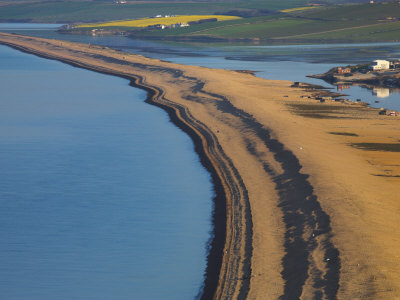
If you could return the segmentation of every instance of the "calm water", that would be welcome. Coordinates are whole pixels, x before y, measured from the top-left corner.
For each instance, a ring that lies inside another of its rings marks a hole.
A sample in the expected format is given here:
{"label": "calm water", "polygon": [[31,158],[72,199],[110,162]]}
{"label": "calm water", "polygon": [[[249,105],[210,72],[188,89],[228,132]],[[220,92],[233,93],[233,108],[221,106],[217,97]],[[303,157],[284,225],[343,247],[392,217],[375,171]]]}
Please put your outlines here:
{"label": "calm water", "polygon": [[206,246],[211,228],[212,190],[209,176],[200,164],[189,137],[171,124],[165,112],[143,102],[146,95],[144,91],[130,87],[127,80],[92,72],[22,53],[0,45],[0,239],[0,299],[69,299],[194,299],[201,288],[206,262]]}
{"label": "calm water", "polygon": [[[308,78],[307,75],[322,73],[336,66],[365,63],[378,59],[400,59],[400,43],[343,44],[293,45],[274,46],[262,45],[214,45],[165,42],[161,43],[157,42],[139,40],[118,36],[90,36],[68,35],[58,34],[54,29],[59,25],[37,25],[33,28],[29,28],[29,24],[0,24],[0,31],[18,32],[19,33],[89,43],[105,45],[155,58],[162,59],[183,64],[238,70],[255,70],[257,76],[264,78],[297,81],[323,85],[337,92],[337,88],[321,80]],[[384,107],[390,109],[400,110],[400,89],[383,89],[375,90],[362,88],[358,86],[352,86],[338,91],[347,94],[350,100],[362,99],[373,107]]]}

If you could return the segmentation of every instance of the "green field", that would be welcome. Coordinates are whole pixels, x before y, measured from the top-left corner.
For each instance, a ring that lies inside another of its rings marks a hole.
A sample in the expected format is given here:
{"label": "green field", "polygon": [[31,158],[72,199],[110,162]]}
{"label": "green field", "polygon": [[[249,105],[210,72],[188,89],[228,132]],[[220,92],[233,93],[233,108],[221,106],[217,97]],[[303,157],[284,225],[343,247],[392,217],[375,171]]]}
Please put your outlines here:
{"label": "green field", "polygon": [[195,36],[199,35],[206,36],[217,36],[209,33],[215,31],[219,29],[232,28],[241,28],[245,26],[249,23],[253,24],[258,23],[264,23],[270,20],[275,20],[277,16],[268,16],[262,17],[250,18],[219,22],[219,23],[214,22],[212,23],[205,23],[183,28],[160,30],[156,30],[136,33],[136,35],[141,36],[157,37],[178,36]]}
{"label": "green field", "polygon": [[400,23],[398,20],[397,22],[385,23],[386,24],[371,25],[363,27],[351,29],[341,30],[337,30],[329,32],[305,35],[301,37],[305,41],[307,40],[314,41],[312,40],[341,41],[359,42],[388,41],[400,41]]}
{"label": "green field", "polygon": [[[31,3],[18,3],[1,6],[0,13],[0,21],[5,21],[9,20],[18,21],[29,21],[41,23],[51,22],[52,23],[94,22],[142,18],[154,16],[159,14],[163,15],[167,14],[180,15],[201,14],[205,15],[223,13],[233,10],[239,10],[243,11],[254,10],[278,10],[304,6],[308,0],[288,0],[284,1],[270,0],[258,0],[226,2],[227,1],[204,1],[200,2],[190,1],[182,3],[177,3],[173,1],[162,1],[162,3],[119,4],[115,4],[111,1],[54,1]],[[12,1],[0,1],[0,5],[2,2],[12,3]]]}
{"label": "green field", "polygon": [[312,10],[303,12],[299,12],[298,15],[307,17],[325,20],[368,20],[372,21],[382,19],[389,16],[396,16],[400,17],[400,6],[398,1],[392,2],[391,3],[387,2],[371,4],[358,4],[342,5],[335,7],[324,7],[317,10]]}
{"label": "green field", "polygon": [[366,21],[348,22],[330,22],[316,21],[304,19],[288,18],[280,18],[280,19],[257,23],[253,23],[237,26],[211,29],[207,31],[194,33],[197,35],[207,35],[215,37],[249,38],[270,39],[275,39],[298,38],[298,34],[313,33],[319,32],[322,30],[330,30],[340,28],[344,28],[347,26],[355,26],[364,25]]}
{"label": "green field", "polygon": [[163,38],[183,37],[196,39],[200,37],[207,38],[233,40],[254,39],[281,42],[315,42],[322,41],[326,42],[387,41],[400,40],[399,30],[400,24],[400,4],[396,2],[387,4],[364,4],[321,7],[310,10],[302,10],[260,18],[248,18],[242,20],[210,24],[179,29],[170,29],[162,31],[144,32],[137,33],[138,36],[158,37]]}
{"label": "green field", "polygon": [[[19,0],[14,1],[0,0],[0,21],[23,21],[59,23],[89,23],[120,20],[145,18],[157,15],[209,15],[214,14],[239,15],[243,13],[258,17],[248,17],[236,20],[206,23],[183,28],[171,28],[163,30],[142,30],[131,32],[135,37],[150,38],[196,40],[214,40],[237,41],[258,40],[266,42],[287,43],[336,42],[344,42],[393,41],[400,40],[400,6],[399,2],[369,4],[337,4],[344,1],[328,0],[318,2],[325,4],[312,9],[304,9],[309,1],[305,0],[292,0],[280,1],[276,0],[224,1],[200,1],[176,2],[169,0],[147,3],[143,1],[137,4],[115,4],[108,0],[86,1],[82,0],[58,1],[41,1],[33,3],[20,3]],[[126,31],[133,28],[120,27],[115,29]]]}

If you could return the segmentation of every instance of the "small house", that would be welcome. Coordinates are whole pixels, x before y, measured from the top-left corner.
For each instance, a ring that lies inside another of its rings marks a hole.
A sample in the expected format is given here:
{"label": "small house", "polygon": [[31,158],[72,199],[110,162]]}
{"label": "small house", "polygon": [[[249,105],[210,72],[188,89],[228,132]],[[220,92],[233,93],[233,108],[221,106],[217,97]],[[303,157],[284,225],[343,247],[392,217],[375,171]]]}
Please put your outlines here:
{"label": "small house", "polygon": [[374,60],[374,64],[371,66],[372,70],[376,71],[379,70],[389,70],[390,68],[390,62],[386,60]]}
{"label": "small house", "polygon": [[349,68],[338,67],[337,71],[339,75],[340,74],[347,74],[351,73],[351,69]]}

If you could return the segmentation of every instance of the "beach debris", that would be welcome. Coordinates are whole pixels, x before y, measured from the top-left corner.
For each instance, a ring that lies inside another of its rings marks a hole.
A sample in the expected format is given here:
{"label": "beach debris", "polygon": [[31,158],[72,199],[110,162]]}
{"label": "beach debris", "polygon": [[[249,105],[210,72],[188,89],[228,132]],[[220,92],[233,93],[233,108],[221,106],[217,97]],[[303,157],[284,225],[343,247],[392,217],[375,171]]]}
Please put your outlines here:
{"label": "beach debris", "polygon": [[400,116],[400,113],[396,111],[392,111],[388,112],[387,109],[381,108],[378,113],[380,115],[395,116]]}

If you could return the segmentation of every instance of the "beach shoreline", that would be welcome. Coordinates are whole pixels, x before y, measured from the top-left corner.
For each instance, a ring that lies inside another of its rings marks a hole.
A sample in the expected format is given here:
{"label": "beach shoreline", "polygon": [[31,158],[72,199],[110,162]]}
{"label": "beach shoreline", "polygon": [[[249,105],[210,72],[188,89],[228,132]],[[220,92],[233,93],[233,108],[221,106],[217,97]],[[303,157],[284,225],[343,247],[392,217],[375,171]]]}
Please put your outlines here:
{"label": "beach shoreline", "polygon": [[[39,57],[60,61],[69,65],[93,71],[107,75],[111,75],[120,77],[129,80],[132,87],[138,88],[146,91],[147,94],[145,102],[158,107],[166,111],[172,123],[190,137],[194,144],[195,151],[199,157],[201,163],[211,176],[214,192],[212,220],[213,232],[208,243],[207,262],[205,273],[205,277],[200,297],[203,299],[209,299],[213,298],[217,288],[222,261],[223,251],[225,243],[226,227],[226,210],[225,193],[218,175],[204,150],[202,138],[210,142],[213,138],[205,131],[202,132],[202,136],[199,136],[191,127],[187,125],[188,119],[183,108],[165,105],[155,100],[163,94],[162,90],[145,84],[142,77],[135,75],[129,75],[129,76],[97,69],[93,68],[68,60],[60,58],[55,58],[39,52],[35,52],[23,47],[18,46],[0,41],[0,44],[8,46],[16,50],[29,54],[33,54]],[[243,292],[247,294],[248,290]]]}
{"label": "beach shoreline", "polygon": [[[389,195],[398,188],[397,175],[400,170],[394,162],[399,158],[397,150],[376,154],[357,149],[357,145],[363,145],[370,140],[396,144],[392,137],[400,129],[394,119],[378,116],[376,109],[345,103],[318,103],[314,100],[300,100],[304,94],[311,95],[316,92],[293,87],[291,82],[264,80],[245,73],[178,65],[125,53],[104,47],[0,33],[0,43],[22,51],[87,69],[128,79],[133,86],[146,90],[148,94],[146,101],[165,110],[173,123],[191,137],[202,164],[211,175],[215,191],[213,219],[214,231],[208,258],[202,299],[239,299],[252,298],[287,299],[317,297],[329,299],[379,296],[399,295],[399,287],[396,283],[397,273],[383,271],[399,258],[371,260],[380,242],[371,240],[375,233],[366,238],[367,233],[343,229],[348,226],[357,226],[386,200],[385,204],[396,210],[396,200]],[[371,195],[357,196],[357,192],[375,180],[386,190],[383,196],[378,196],[379,189],[370,191]],[[376,232],[382,232],[385,225],[390,233],[397,221],[393,215],[390,224],[377,219]],[[344,177],[361,173],[358,183],[336,180],[340,176]],[[358,248],[368,242],[373,243],[363,257],[356,257]],[[371,177],[371,172],[378,172],[384,167],[386,176]],[[360,212],[349,215],[347,209],[356,204]],[[398,241],[394,240],[388,250],[395,254]],[[321,140],[331,148],[320,152]],[[386,177],[389,161],[393,164],[391,175]],[[368,207],[365,199],[378,199]],[[375,122],[383,123],[378,135]],[[375,162],[372,167],[359,157]],[[332,157],[338,150],[344,157]],[[344,170],[351,160],[353,168]],[[367,226],[365,231],[375,229]],[[379,265],[379,272],[373,271]]]}

